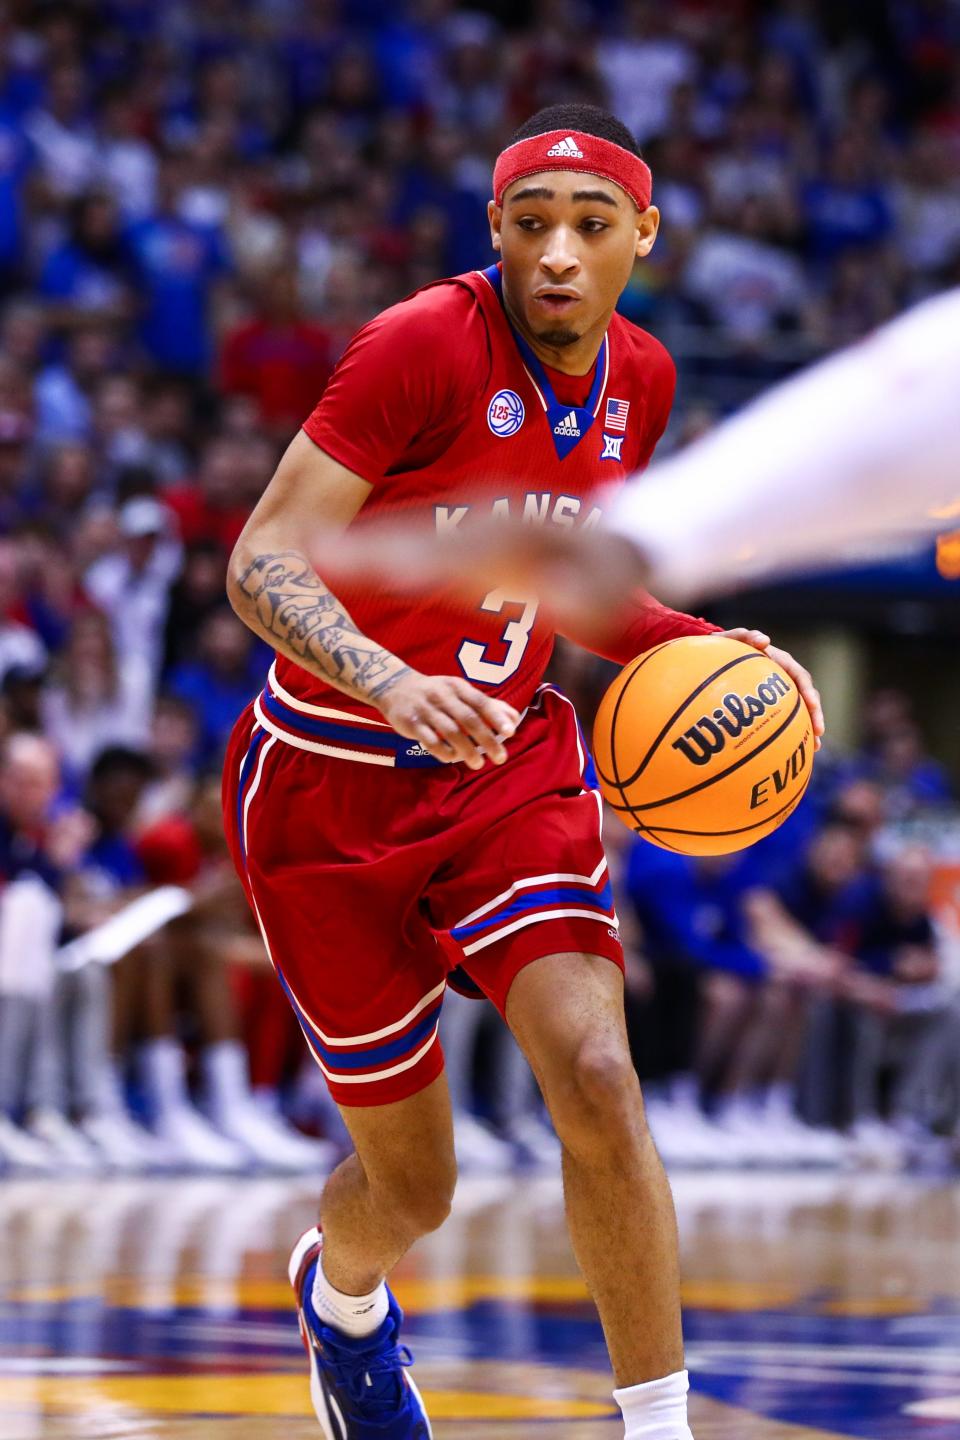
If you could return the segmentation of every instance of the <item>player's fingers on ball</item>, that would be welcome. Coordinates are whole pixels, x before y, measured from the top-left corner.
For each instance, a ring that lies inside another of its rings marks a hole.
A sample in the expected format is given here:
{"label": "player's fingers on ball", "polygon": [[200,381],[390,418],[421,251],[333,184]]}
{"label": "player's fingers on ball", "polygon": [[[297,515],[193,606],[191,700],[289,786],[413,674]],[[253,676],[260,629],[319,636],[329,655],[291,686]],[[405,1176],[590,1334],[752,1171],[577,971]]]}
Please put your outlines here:
{"label": "player's fingers on ball", "polygon": [[723,633],[728,638],[734,639],[758,648],[767,648],[770,644],[770,637],[764,632],[746,627],[736,627]]}

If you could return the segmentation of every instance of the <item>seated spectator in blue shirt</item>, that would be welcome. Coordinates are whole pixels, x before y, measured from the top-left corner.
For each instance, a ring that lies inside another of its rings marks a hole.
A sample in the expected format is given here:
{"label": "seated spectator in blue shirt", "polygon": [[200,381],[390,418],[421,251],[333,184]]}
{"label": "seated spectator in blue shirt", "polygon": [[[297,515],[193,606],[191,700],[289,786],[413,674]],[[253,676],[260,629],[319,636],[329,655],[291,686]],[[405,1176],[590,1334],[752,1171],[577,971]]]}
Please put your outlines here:
{"label": "seated spectator in blue shirt", "polygon": [[773,887],[780,901],[793,919],[818,943],[849,953],[855,950],[864,916],[871,906],[873,889],[864,834],[853,826],[834,819],[825,825],[787,871],[781,873]]}
{"label": "seated spectator in blue shirt", "polygon": [[930,904],[931,869],[929,855],[919,847],[911,846],[894,855],[883,868],[874,885],[874,904],[862,927],[857,947],[858,959],[872,973],[904,986],[933,983],[939,975],[940,965]]}
{"label": "seated spectator in blue shirt", "polygon": [[207,372],[212,356],[211,312],[214,284],[229,268],[224,239],[218,229],[198,226],[181,218],[177,209],[183,182],[182,161],[168,155],[161,164],[158,175],[158,198],[156,214],[133,225],[126,234],[142,302],[140,340],[157,366],[168,372],[195,376]]}
{"label": "seated spectator in blue shirt", "polygon": [[917,725],[911,722],[900,726],[885,736],[878,745],[875,756],[868,766],[868,774],[885,792],[888,819],[902,819],[922,810],[947,805],[953,797],[952,787],[945,768],[925,753],[922,736]]}
{"label": "seated spectator in blue shirt", "polygon": [[871,171],[871,157],[857,136],[842,136],[833,143],[825,175],[812,180],[803,193],[803,208],[808,228],[808,249],[812,260],[829,263],[846,250],[877,246],[890,236],[893,226],[893,211],[888,194]]}
{"label": "seated spectator in blue shirt", "polygon": [[196,659],[182,663],[170,674],[169,691],[191,704],[199,720],[201,736],[201,751],[205,761],[215,762],[221,757],[231,730],[242,709],[262,687],[265,671],[266,648],[256,643],[251,633],[239,622],[227,606],[223,605],[205,619],[200,629]]}
{"label": "seated spectator in blue shirt", "polygon": [[85,193],[72,204],[68,239],[49,255],[40,276],[40,294],[48,303],[49,322],[60,329],[97,320],[106,323],[124,323],[132,317],[133,309],[128,262],[120,234],[118,211],[111,197],[103,193]]}
{"label": "seated spectator in blue shirt", "polygon": [[627,893],[643,929],[645,951],[652,960],[664,962],[686,958],[705,970],[725,971],[751,981],[761,980],[766,971],[765,959],[749,945],[740,901],[747,890],[756,887],[757,878],[747,851],[735,856],[700,859],[672,854],[640,840],[631,851],[626,874]]}
{"label": "seated spectator in blue shirt", "polygon": [[95,760],[90,772],[87,790],[87,807],[97,825],[96,837],[86,853],[83,869],[88,877],[95,876],[106,895],[144,885],[146,877],[132,834],[132,824],[143,792],[152,775],[151,761],[142,751],[116,745],[105,748]]}

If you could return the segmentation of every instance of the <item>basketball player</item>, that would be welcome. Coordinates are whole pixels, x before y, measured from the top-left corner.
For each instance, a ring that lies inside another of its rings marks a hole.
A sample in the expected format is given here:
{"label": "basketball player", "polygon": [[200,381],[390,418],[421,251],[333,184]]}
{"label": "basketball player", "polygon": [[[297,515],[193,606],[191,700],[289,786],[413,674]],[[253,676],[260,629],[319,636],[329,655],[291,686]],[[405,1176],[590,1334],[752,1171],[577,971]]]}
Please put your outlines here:
{"label": "basketball player", "polygon": [[783,384],[655,470],[641,485],[629,487],[613,505],[607,524],[595,530],[483,525],[435,537],[428,530],[355,533],[337,553],[335,564],[358,576],[373,571],[400,584],[438,583],[452,577],[467,585],[478,577],[533,589],[560,624],[573,613],[582,627],[602,626],[619,607],[621,594],[643,581],[684,601],[841,558],[857,545],[908,541],[960,524],[960,406],[957,402],[960,367],[960,290],[955,289],[914,308],[861,342]]}
{"label": "basketball player", "polygon": [[[425,1440],[431,1430],[398,1336],[401,1315],[384,1279],[411,1244],[448,1215],[455,1169],[450,1106],[436,1027],[446,982],[457,965],[500,1009],[533,1067],[562,1144],[567,1215],[575,1252],[601,1316],[629,1440],[689,1440],[680,1324],[675,1223],[669,1188],[648,1132],[624,1029],[622,951],[601,839],[597,783],[570,702],[540,682],[554,636],[533,602],[481,584],[465,624],[462,605],[438,590],[416,606],[386,588],[329,592],[304,552],[314,533],[340,534],[358,514],[430,516],[442,528],[458,526],[473,506],[494,514],[528,513],[557,528],[596,523],[595,491],[646,464],[667,420],[675,382],[672,364],[658,342],[614,313],[636,258],[652,249],[658,226],[649,173],[628,130],[594,106],[547,109],[522,126],[497,161],[490,218],[498,265],[428,287],[370,322],[352,341],[317,408],[289,448],[231,557],[229,593],[238,615],[278,651],[265,691],[238,721],[225,766],[225,818],[232,851],[275,967],[349,1129],[356,1151],[331,1177],[321,1198],[321,1226],[304,1234],[290,1259],[316,1412],[328,1440]],[[622,662],[661,640],[716,628],[647,599],[625,603],[592,644]],[[823,728],[809,676],[787,655],[782,660],[806,690],[816,728]]]}

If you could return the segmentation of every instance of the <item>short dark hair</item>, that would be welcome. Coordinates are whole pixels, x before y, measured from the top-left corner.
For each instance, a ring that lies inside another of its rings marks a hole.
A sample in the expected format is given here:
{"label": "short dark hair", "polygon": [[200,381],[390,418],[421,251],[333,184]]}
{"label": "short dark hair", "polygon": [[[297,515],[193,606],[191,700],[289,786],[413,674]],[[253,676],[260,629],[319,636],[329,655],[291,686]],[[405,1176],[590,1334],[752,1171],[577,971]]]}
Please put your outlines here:
{"label": "short dark hair", "polygon": [[552,105],[538,111],[520,126],[509,139],[508,145],[557,130],[573,130],[607,140],[641,158],[641,151],[635,138],[626,126],[611,113],[598,106],[582,103]]}
{"label": "short dark hair", "polygon": [[93,785],[120,774],[132,775],[145,782],[153,777],[154,767],[150,757],[142,751],[123,745],[118,744],[106,746],[96,757],[89,773],[89,780]]}

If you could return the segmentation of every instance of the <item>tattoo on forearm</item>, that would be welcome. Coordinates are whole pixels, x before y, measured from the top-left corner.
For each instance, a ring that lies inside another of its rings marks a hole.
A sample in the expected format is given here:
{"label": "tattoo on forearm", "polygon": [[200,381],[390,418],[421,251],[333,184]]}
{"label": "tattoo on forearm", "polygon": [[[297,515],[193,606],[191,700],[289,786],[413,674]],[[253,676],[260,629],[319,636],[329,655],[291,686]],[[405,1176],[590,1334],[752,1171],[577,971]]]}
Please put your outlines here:
{"label": "tattoo on forearm", "polygon": [[359,631],[341,602],[326,588],[303,554],[293,551],[259,555],[239,578],[239,588],[247,599],[258,627],[300,658],[313,662],[332,684],[358,698],[374,702],[381,698],[409,668],[398,662],[396,657]]}

